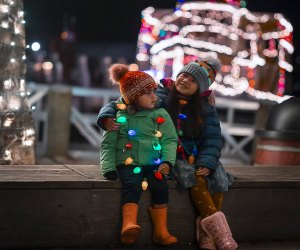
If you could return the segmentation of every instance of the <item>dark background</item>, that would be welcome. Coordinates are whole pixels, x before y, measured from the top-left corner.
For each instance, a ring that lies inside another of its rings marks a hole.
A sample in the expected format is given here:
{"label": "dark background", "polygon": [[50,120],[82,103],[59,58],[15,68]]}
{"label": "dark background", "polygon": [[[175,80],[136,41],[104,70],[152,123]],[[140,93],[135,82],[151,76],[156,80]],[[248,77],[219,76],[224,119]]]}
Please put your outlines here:
{"label": "dark background", "polygon": [[[52,40],[58,38],[63,30],[68,27],[75,31],[76,35],[76,40],[77,44],[90,42],[102,44],[121,43],[131,44],[133,48],[136,46],[141,18],[141,11],[147,7],[175,9],[177,1],[171,0],[131,0],[127,1],[115,0],[109,0],[105,1],[99,0],[87,0],[83,1],[75,0],[24,0],[24,6],[26,25],[27,44],[31,44],[34,41],[39,41],[44,49],[48,49]],[[248,0],[246,7],[251,11],[259,12],[282,13],[292,24],[294,28],[293,36],[293,40],[295,48],[292,61],[294,68],[292,75],[295,92],[300,91],[300,54],[299,50],[300,40],[300,24],[299,11],[297,11],[296,1],[290,0]],[[130,51],[132,55],[131,59],[134,60],[135,55],[134,50]]]}

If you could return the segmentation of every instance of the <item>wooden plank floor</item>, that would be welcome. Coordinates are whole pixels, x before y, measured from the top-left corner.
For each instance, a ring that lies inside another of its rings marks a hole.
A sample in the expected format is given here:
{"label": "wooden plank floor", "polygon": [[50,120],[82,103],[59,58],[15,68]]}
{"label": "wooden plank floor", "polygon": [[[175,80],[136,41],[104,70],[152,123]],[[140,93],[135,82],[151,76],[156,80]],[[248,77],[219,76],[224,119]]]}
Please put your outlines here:
{"label": "wooden plank floor", "polygon": [[[37,186],[41,183],[52,188],[54,184],[60,186],[66,184],[71,188],[73,182],[76,187],[97,187],[97,182],[101,182],[101,187],[114,188],[120,188],[121,186],[119,182],[115,182],[105,181],[100,172],[100,166],[96,165],[72,165],[66,164],[64,165],[35,165],[31,166],[23,165],[4,165],[0,166],[0,187],[5,187],[6,185],[19,187],[23,185],[31,188],[33,185]],[[237,178],[232,187],[240,187],[252,185],[250,187],[275,187],[279,185],[281,187],[292,187],[299,188],[300,180],[300,167],[294,166],[287,167],[269,166],[260,167],[256,166],[236,166],[232,167],[224,167]],[[170,183],[171,187],[175,187],[173,183]]]}
{"label": "wooden plank floor", "polygon": [[[138,245],[126,248],[121,246],[100,247],[94,248],[84,247],[76,248],[78,247],[66,248],[44,248],[41,250],[130,250],[159,250],[199,250],[199,249],[195,242],[194,244],[181,244],[176,246],[168,247],[162,247],[150,245]],[[238,250],[300,250],[300,241],[269,241],[267,242],[257,242],[243,243],[239,243]],[[38,249],[14,248],[9,250],[40,250]]]}
{"label": "wooden plank floor", "polygon": [[[76,165],[63,164],[59,165],[9,166],[0,166],[0,248],[21,248],[56,247],[64,248],[71,247],[102,247],[118,243],[121,223],[120,208],[120,191],[121,185],[119,181],[110,182],[102,179],[98,165]],[[223,209],[236,239],[245,247],[239,249],[273,249],[266,245],[262,248],[249,248],[249,241],[285,240],[285,242],[300,241],[300,167],[270,167],[237,166],[225,168],[236,176],[236,181],[226,194]],[[194,229],[195,211],[190,201],[188,192],[178,192],[174,183],[170,181],[169,226],[169,230],[175,234],[183,243],[194,242]],[[151,225],[147,211],[150,204],[150,195],[147,191],[142,194],[139,215],[139,222],[143,230],[138,244],[151,244]],[[291,244],[289,248],[283,247],[283,250],[298,249]]]}

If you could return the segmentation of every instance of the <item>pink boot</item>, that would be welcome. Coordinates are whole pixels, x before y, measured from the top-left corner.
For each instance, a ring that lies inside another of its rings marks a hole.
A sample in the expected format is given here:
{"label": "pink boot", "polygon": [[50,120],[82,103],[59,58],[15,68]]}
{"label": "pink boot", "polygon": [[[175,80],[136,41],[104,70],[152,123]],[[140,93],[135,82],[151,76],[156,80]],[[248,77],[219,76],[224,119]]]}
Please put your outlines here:
{"label": "pink boot", "polygon": [[201,225],[201,218],[199,215],[196,220],[196,236],[199,248],[202,249],[212,250],[216,250],[216,246],[212,238],[211,238],[202,230]]}
{"label": "pink boot", "polygon": [[232,238],[232,234],[224,214],[221,212],[217,212],[212,215],[208,217],[203,219],[201,222],[201,226],[202,228],[207,234],[208,235],[213,238],[219,250],[233,250],[237,249],[238,246],[234,239]]}

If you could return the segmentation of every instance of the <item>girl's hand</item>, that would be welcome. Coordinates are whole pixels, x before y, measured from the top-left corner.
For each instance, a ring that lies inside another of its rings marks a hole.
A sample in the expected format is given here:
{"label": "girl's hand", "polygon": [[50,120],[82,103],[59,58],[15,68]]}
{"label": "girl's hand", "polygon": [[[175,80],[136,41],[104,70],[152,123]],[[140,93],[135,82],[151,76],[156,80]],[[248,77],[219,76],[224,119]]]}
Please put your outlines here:
{"label": "girl's hand", "polygon": [[104,118],[103,124],[103,128],[107,131],[115,131],[119,130],[120,126],[120,124],[114,121],[117,119],[113,118],[110,118],[110,117],[108,118]]}
{"label": "girl's hand", "polygon": [[161,174],[166,175],[168,175],[170,171],[170,168],[168,164],[164,163],[163,163],[159,166],[158,170]]}
{"label": "girl's hand", "polygon": [[196,171],[196,175],[199,176],[200,175],[204,176],[208,176],[211,172],[211,170],[205,167],[199,167]]}

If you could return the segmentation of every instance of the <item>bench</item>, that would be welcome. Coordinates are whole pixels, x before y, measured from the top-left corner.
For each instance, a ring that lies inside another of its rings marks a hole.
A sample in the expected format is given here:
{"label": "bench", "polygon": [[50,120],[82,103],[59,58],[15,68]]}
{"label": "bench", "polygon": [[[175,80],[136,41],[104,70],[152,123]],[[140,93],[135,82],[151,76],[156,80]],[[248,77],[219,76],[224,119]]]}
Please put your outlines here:
{"label": "bench", "polygon": [[[119,243],[119,238],[121,222],[120,205],[120,181],[104,181],[99,172],[99,166],[93,165],[46,165],[24,166],[9,166],[1,165],[0,170],[0,198],[1,202],[0,211],[0,248],[69,247],[100,247]],[[236,240],[240,242],[246,242],[254,240],[300,240],[300,167],[263,167],[243,166],[225,168],[237,177],[236,181],[226,194],[223,208]],[[169,229],[182,243],[194,242],[194,222],[196,214],[190,201],[188,192],[178,192],[173,182],[170,182]],[[138,221],[142,228],[142,233],[138,243],[151,244],[151,225],[147,210],[149,206],[149,192],[145,191],[142,196]]]}

